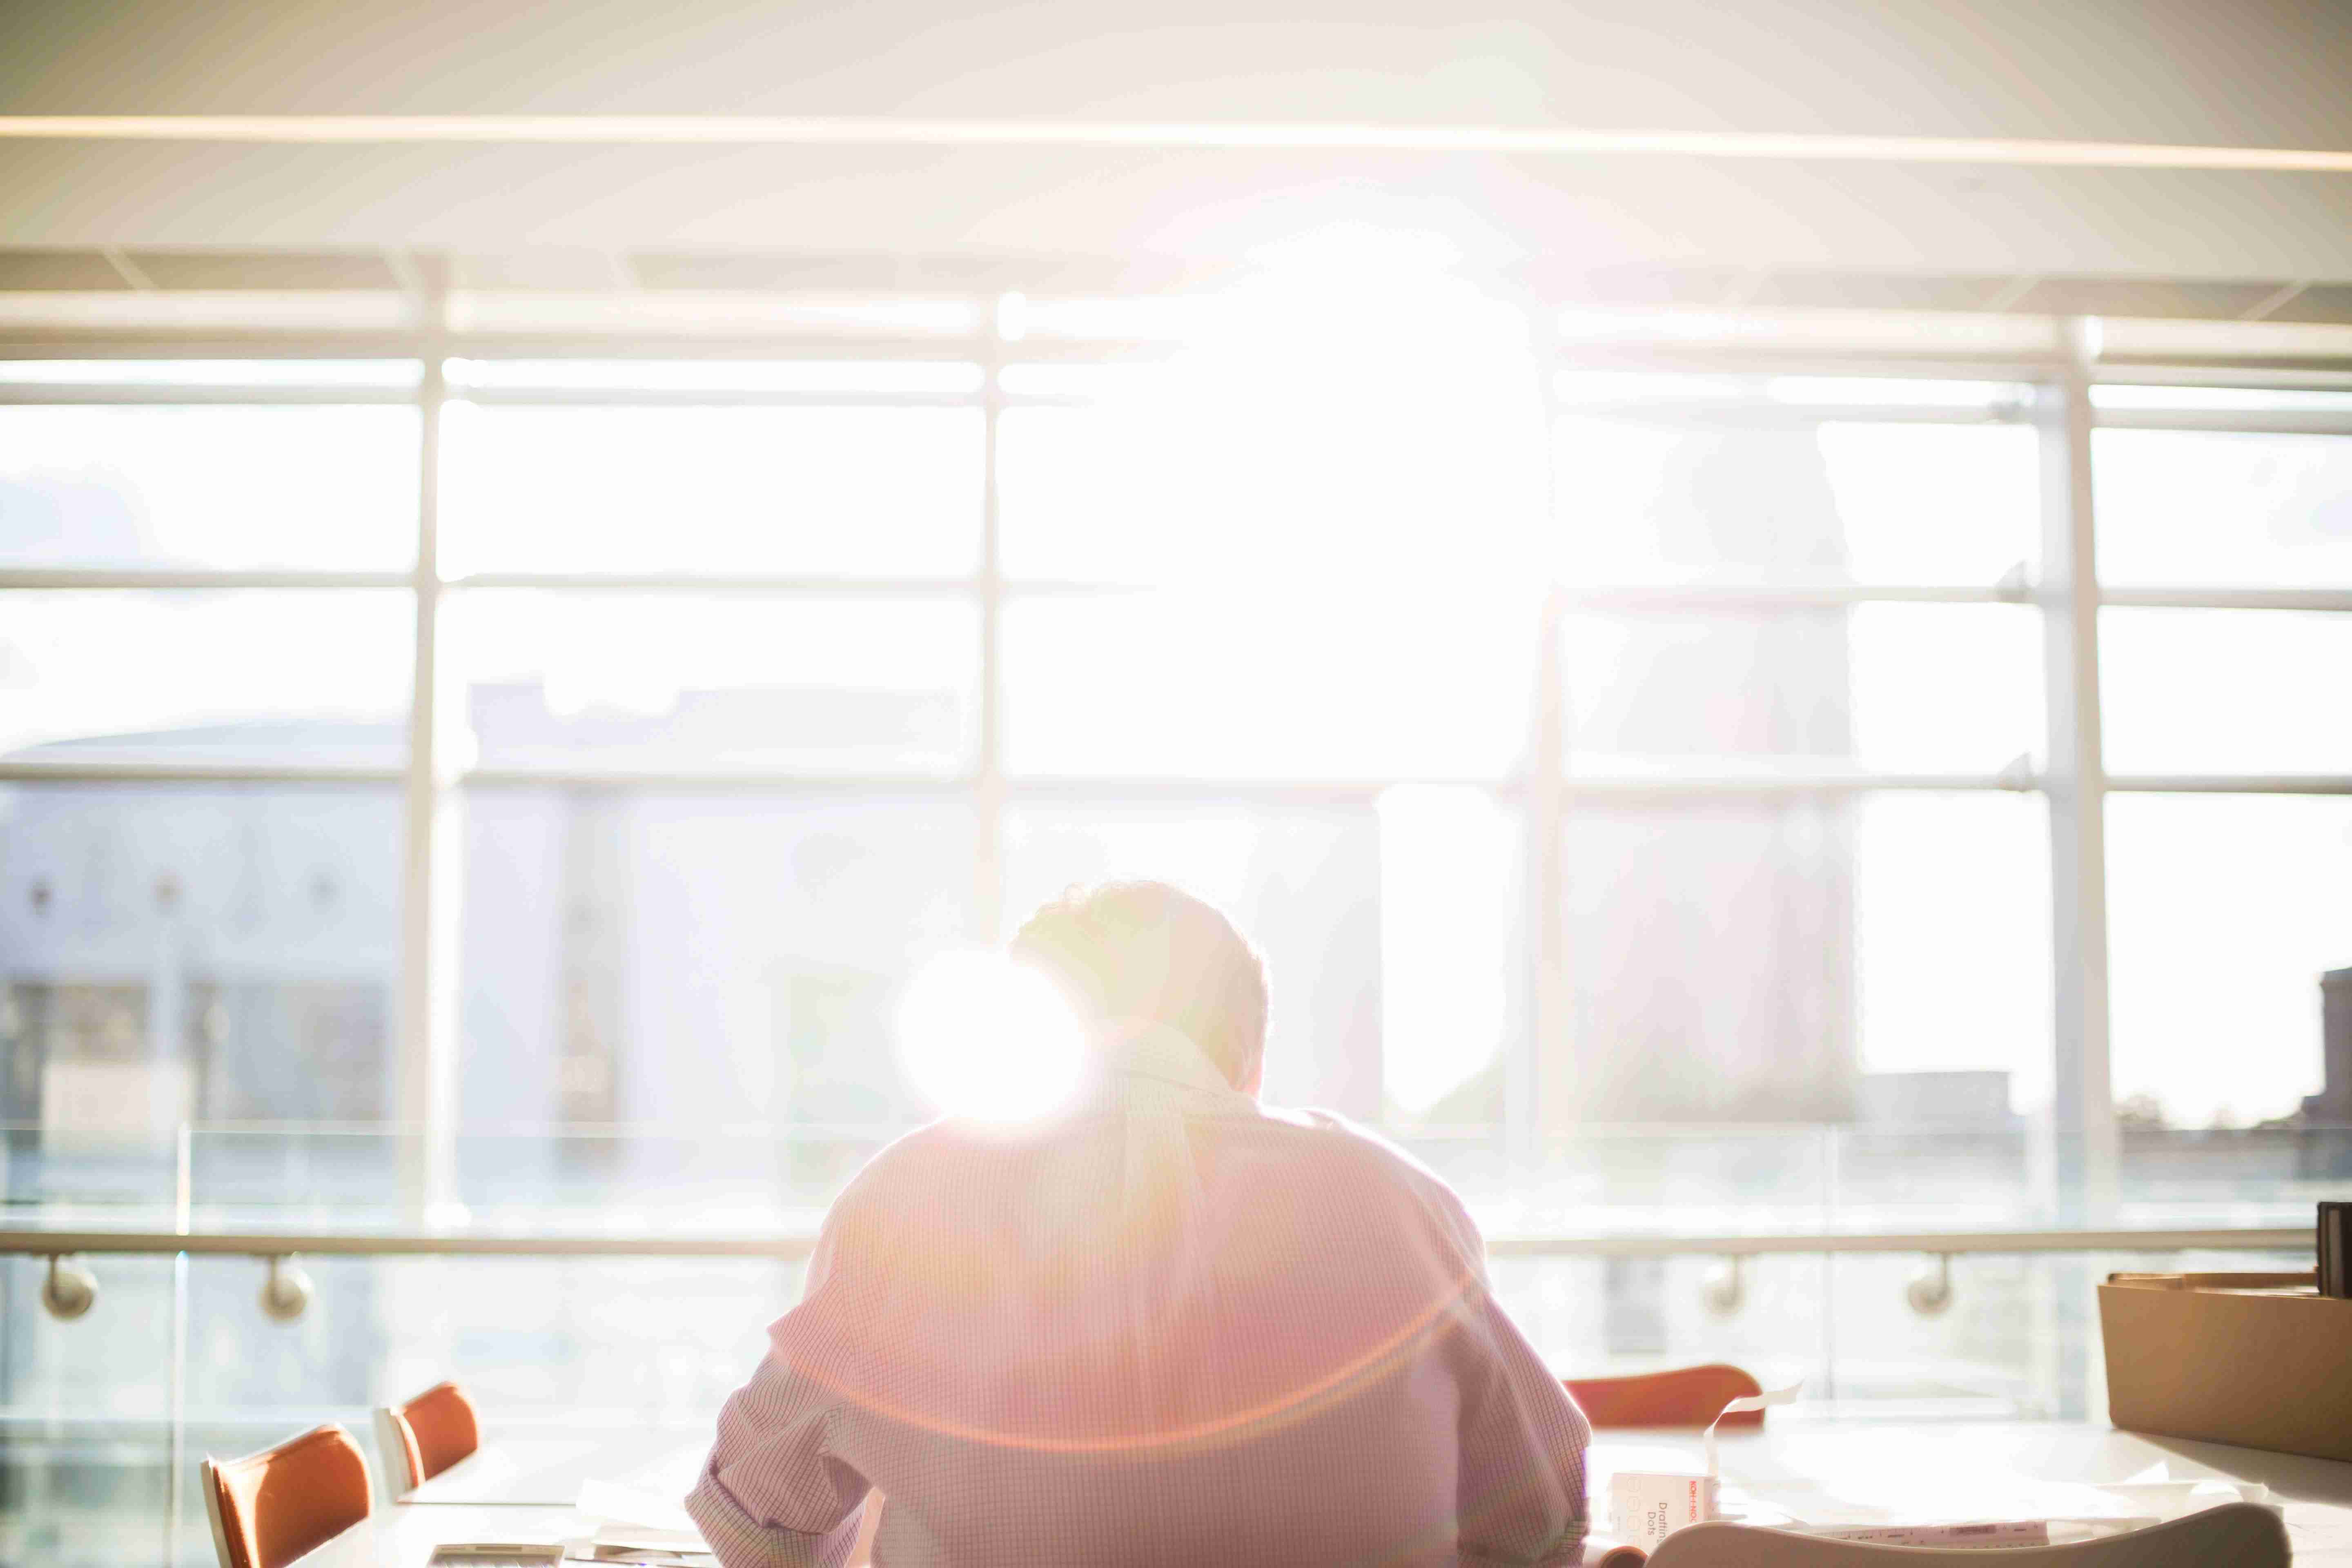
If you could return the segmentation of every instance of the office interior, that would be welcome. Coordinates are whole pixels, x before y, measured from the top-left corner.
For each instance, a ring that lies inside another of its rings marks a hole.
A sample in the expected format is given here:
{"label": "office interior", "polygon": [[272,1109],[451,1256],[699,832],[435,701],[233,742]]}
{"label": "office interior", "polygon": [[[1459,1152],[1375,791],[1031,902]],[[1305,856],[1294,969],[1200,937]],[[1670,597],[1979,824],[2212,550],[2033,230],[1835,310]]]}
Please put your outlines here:
{"label": "office interior", "polygon": [[1486,1236],[1495,1292],[1563,1377],[1731,1362],[1803,1394],[1772,1421],[2105,1422],[2110,1402],[2095,1286],[2115,1271],[2307,1271],[2314,1204],[2352,1190],[2352,12],[2290,5],[1840,3],[950,5],[26,3],[0,14],[0,1560],[211,1564],[195,1466],[455,1380],[510,1429],[618,1433],[707,1424],[793,1300],[824,1208],[877,1149],[1008,1079],[924,1055],[969,959],[1073,883],[1165,877],[1226,910],[1268,965],[1267,1100],[1331,1109],[1393,1142],[1458,1190]]}

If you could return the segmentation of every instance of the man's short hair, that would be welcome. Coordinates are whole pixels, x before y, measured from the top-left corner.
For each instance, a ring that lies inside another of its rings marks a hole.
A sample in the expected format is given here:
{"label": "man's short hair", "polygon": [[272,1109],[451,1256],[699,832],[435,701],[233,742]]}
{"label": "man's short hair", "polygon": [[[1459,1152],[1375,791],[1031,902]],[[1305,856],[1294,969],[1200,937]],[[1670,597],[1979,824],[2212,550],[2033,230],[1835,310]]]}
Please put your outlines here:
{"label": "man's short hair", "polygon": [[1262,1058],[1267,1011],[1266,984],[1262,959],[1223,914],[1212,905],[1168,883],[1123,879],[1075,888],[1034,911],[1012,940],[1013,955],[1042,969],[1093,1022],[1163,1024],[1191,1038],[1236,1088],[1246,1082]]}

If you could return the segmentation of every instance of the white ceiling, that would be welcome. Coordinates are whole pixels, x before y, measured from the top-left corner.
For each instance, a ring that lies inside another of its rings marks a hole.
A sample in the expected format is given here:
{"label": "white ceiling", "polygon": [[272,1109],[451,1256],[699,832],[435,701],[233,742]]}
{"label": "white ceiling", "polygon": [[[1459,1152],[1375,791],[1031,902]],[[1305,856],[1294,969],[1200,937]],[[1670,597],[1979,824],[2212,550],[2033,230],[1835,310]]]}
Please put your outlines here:
{"label": "white ceiling", "polygon": [[[0,8],[0,111],[9,114],[656,113],[1486,124],[2011,137],[2352,150],[2352,5],[1944,0],[1611,0],[1607,5],[1323,3],[1273,13],[1261,3],[950,5],[898,0],[844,6],[436,0],[409,5],[17,0]],[[1567,256],[1595,268],[1633,263],[2352,280],[2352,175],[1731,162],[1692,158],[985,149],[322,146],[0,142],[0,245],[439,247],[469,249],[704,247],[866,254],[1225,255],[1339,223],[1433,232],[1476,263]]]}
{"label": "white ceiling", "polygon": [[2263,0],[1593,0],[1563,4],[1532,0],[1311,0],[1272,8],[1256,0],[997,4],[899,0],[827,5],[693,0],[425,0],[393,5],[363,0],[18,0],[0,11],[0,102],[9,113],[264,113],[656,112],[1238,120],[1386,120],[2038,137],[2341,148],[2352,146],[2352,7]]}

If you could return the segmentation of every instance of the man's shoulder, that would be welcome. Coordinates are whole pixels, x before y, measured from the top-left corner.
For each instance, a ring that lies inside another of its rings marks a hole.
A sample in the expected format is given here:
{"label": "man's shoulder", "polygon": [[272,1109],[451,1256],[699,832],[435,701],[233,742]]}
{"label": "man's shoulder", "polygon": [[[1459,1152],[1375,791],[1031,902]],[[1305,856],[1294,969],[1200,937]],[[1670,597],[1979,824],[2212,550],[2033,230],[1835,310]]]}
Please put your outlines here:
{"label": "man's shoulder", "polygon": [[[1483,1250],[1475,1226],[1450,1185],[1420,1160],[1387,1138],[1343,1115],[1323,1109],[1265,1108],[1252,1116],[1208,1123],[1280,1172],[1263,1172],[1298,1192],[1343,1190],[1369,1214],[1403,1208],[1423,1213],[1456,1243],[1474,1253]],[[1053,1144],[1078,1129],[1036,1130],[1028,1137],[944,1120],[906,1132],[873,1155],[835,1199],[827,1223],[831,1228],[893,1228],[909,1214],[989,1201],[1014,1189],[1005,1184],[1030,1163],[1019,1155],[1030,1143]]]}
{"label": "man's shoulder", "polygon": [[931,1191],[954,1172],[985,1157],[988,1142],[966,1124],[940,1119],[898,1135],[868,1158],[837,1196],[833,1206],[836,1213],[877,1205],[891,1205],[910,1189]]}
{"label": "man's shoulder", "polygon": [[882,1215],[1000,1200],[1035,1171],[1038,1158],[1080,1135],[1100,1117],[1076,1117],[1067,1121],[1014,1129],[944,1117],[902,1133],[868,1157],[834,1200],[830,1211],[836,1222],[864,1215]]}
{"label": "man's shoulder", "polygon": [[986,1153],[966,1128],[939,1121],[902,1133],[868,1157],[828,1204],[818,1245],[818,1257],[829,1263],[849,1256],[872,1260],[893,1254],[910,1226],[932,1234],[939,1230],[941,1206],[969,1202],[978,1191],[994,1187],[976,1163]]}
{"label": "man's shoulder", "polygon": [[1295,1149],[1302,1159],[1324,1164],[1347,1178],[1380,1185],[1439,1213],[1451,1227],[1475,1235],[1465,1210],[1450,1185],[1419,1159],[1381,1134],[1339,1113],[1317,1108],[1267,1108],[1260,1120],[1271,1138]]}
{"label": "man's shoulder", "polygon": [[1305,1149],[1322,1151],[1336,1159],[1360,1162],[1394,1178],[1413,1184],[1433,1184],[1443,1189],[1443,1180],[1412,1154],[1384,1136],[1341,1113],[1320,1108],[1266,1107],[1261,1109],[1261,1121],[1276,1131],[1276,1137],[1290,1137]]}

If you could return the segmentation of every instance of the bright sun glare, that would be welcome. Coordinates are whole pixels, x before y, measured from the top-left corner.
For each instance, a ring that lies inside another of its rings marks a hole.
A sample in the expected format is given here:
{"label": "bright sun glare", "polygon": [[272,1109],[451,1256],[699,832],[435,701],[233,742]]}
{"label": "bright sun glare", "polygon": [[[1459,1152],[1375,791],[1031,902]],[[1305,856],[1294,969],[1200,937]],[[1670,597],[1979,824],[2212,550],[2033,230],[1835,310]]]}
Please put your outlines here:
{"label": "bright sun glare", "polygon": [[1005,1127],[1038,1121],[1067,1105],[1078,1089],[1084,1068],[1085,1038],[1079,1021],[1050,983],[1036,971],[993,952],[967,950],[942,953],[916,973],[898,1010],[898,1041],[902,1063],[915,1090],[941,1115]]}

